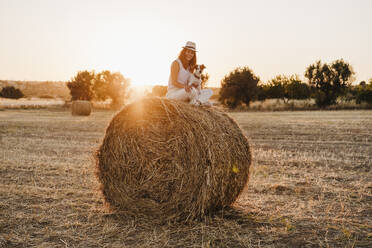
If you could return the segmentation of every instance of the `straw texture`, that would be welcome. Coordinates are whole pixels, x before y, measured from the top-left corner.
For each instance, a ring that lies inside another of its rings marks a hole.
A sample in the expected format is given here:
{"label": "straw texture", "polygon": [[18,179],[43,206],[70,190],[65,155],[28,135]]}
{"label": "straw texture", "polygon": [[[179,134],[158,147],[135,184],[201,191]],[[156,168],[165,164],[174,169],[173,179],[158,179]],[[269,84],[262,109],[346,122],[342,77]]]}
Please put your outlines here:
{"label": "straw texture", "polygon": [[92,107],[90,102],[89,101],[77,100],[72,102],[71,109],[72,115],[88,116],[92,113],[91,112]]}
{"label": "straw texture", "polygon": [[97,176],[101,184],[101,189],[106,201],[112,209],[140,216],[148,216],[163,220],[180,220],[185,221],[200,218],[233,203],[248,182],[251,157],[248,141],[234,120],[224,113],[216,110],[197,107],[178,101],[159,98],[147,98],[127,106],[114,117],[108,127],[102,144],[97,152]]}

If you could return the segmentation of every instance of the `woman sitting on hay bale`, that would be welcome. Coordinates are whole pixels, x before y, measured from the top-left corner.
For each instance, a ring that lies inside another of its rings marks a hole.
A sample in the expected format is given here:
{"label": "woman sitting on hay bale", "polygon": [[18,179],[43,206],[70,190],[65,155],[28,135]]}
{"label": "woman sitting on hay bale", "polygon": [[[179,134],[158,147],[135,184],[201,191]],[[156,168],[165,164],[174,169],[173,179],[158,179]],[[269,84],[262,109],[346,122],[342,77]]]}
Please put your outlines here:
{"label": "woman sitting on hay bale", "polygon": [[199,91],[195,88],[189,85],[188,82],[194,70],[196,63],[196,45],[194,42],[188,41],[180,53],[178,58],[172,63],[171,67],[171,71],[168,84],[168,88],[166,96],[168,99],[172,99],[184,101],[188,101],[192,104],[197,106],[201,105],[206,106],[211,106],[209,99],[213,93],[211,89],[203,89]]}

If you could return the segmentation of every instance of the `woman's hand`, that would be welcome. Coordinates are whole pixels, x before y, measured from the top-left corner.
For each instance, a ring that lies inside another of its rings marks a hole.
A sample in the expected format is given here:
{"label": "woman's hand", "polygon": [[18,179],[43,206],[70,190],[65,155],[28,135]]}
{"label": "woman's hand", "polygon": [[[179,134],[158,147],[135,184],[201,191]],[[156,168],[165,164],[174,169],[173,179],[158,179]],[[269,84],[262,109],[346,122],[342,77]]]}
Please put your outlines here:
{"label": "woman's hand", "polygon": [[191,86],[185,85],[184,88],[186,92],[190,92],[191,88]]}

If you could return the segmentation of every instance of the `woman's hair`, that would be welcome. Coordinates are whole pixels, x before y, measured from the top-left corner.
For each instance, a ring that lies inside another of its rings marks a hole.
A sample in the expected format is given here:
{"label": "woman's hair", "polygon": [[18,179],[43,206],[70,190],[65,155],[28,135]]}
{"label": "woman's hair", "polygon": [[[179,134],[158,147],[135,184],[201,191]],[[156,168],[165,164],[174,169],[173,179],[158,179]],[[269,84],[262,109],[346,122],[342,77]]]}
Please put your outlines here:
{"label": "woman's hair", "polygon": [[197,62],[196,54],[194,51],[194,55],[193,58],[189,61],[188,62],[185,55],[187,48],[183,48],[183,49],[180,53],[178,58],[179,58],[182,63],[182,64],[184,68],[189,70],[192,74],[194,69],[194,68]]}

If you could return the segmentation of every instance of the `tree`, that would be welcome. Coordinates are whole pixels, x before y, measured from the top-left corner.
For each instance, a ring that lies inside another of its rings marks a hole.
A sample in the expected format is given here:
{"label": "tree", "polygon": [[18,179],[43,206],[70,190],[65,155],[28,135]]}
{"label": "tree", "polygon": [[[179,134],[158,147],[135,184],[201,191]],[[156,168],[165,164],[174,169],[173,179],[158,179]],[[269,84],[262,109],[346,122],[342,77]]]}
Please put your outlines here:
{"label": "tree", "polygon": [[70,100],[84,100],[91,101],[94,97],[93,87],[95,76],[95,75],[94,71],[88,72],[90,71],[79,71],[76,76],[69,81],[67,83],[67,87],[69,88],[72,99]]}
{"label": "tree", "polygon": [[266,90],[266,94],[267,98],[276,99],[282,99],[284,102],[286,97],[285,90],[286,88],[289,83],[289,78],[284,75],[279,75],[269,81],[267,87],[265,88]]}
{"label": "tree", "polygon": [[0,93],[0,97],[6,98],[17,99],[22,98],[24,95],[20,89],[17,89],[13,86],[7,86],[3,88],[2,89]]}
{"label": "tree", "polygon": [[109,98],[113,100],[111,104],[114,108],[122,106],[124,104],[124,100],[129,96],[128,92],[129,82],[122,74],[118,72],[112,73],[107,70],[97,73],[93,71],[79,71],[75,77],[70,81],[66,83],[68,87],[73,100],[86,100],[90,101],[92,100],[103,101]]}
{"label": "tree", "polygon": [[256,99],[259,101],[263,101],[269,98],[267,92],[269,91],[269,87],[271,87],[267,84],[258,84],[257,87]]}
{"label": "tree", "polygon": [[267,99],[281,99],[285,102],[291,99],[305,99],[310,98],[311,94],[311,90],[308,84],[302,82],[298,75],[284,76],[286,75],[279,75],[272,79],[266,84],[259,85],[258,88],[257,99],[261,101]]}
{"label": "tree", "polygon": [[311,95],[311,90],[308,84],[304,83],[300,80],[298,75],[291,75],[289,79],[287,84],[285,86],[285,97],[288,99],[297,99],[295,100],[309,99]]}
{"label": "tree", "polygon": [[353,70],[350,64],[346,63],[341,59],[335,61],[330,64],[322,64],[320,60],[313,64],[308,67],[305,72],[305,77],[308,78],[310,84],[315,86],[317,90],[315,97],[316,97],[316,104],[321,107],[327,106],[336,103],[337,98],[345,92],[345,89],[351,85],[352,77],[354,74]]}
{"label": "tree", "polygon": [[128,80],[119,72],[111,73],[108,69],[95,75],[95,78],[93,87],[94,95],[96,100],[105,100],[111,97],[112,101],[112,107],[116,108],[122,106],[124,103],[125,99],[129,97],[128,94],[128,88],[130,84]]}
{"label": "tree", "polygon": [[361,84],[355,87],[356,103],[359,104],[363,102],[365,102],[369,104],[372,104],[372,79],[370,79],[368,84]]}
{"label": "tree", "polygon": [[241,67],[237,68],[226,76],[224,78],[221,82],[221,88],[220,93],[219,100],[222,104],[231,108],[235,108],[244,102],[249,107],[250,102],[255,98],[258,90],[257,85],[259,81],[259,77],[255,75],[251,69],[247,67]]}

